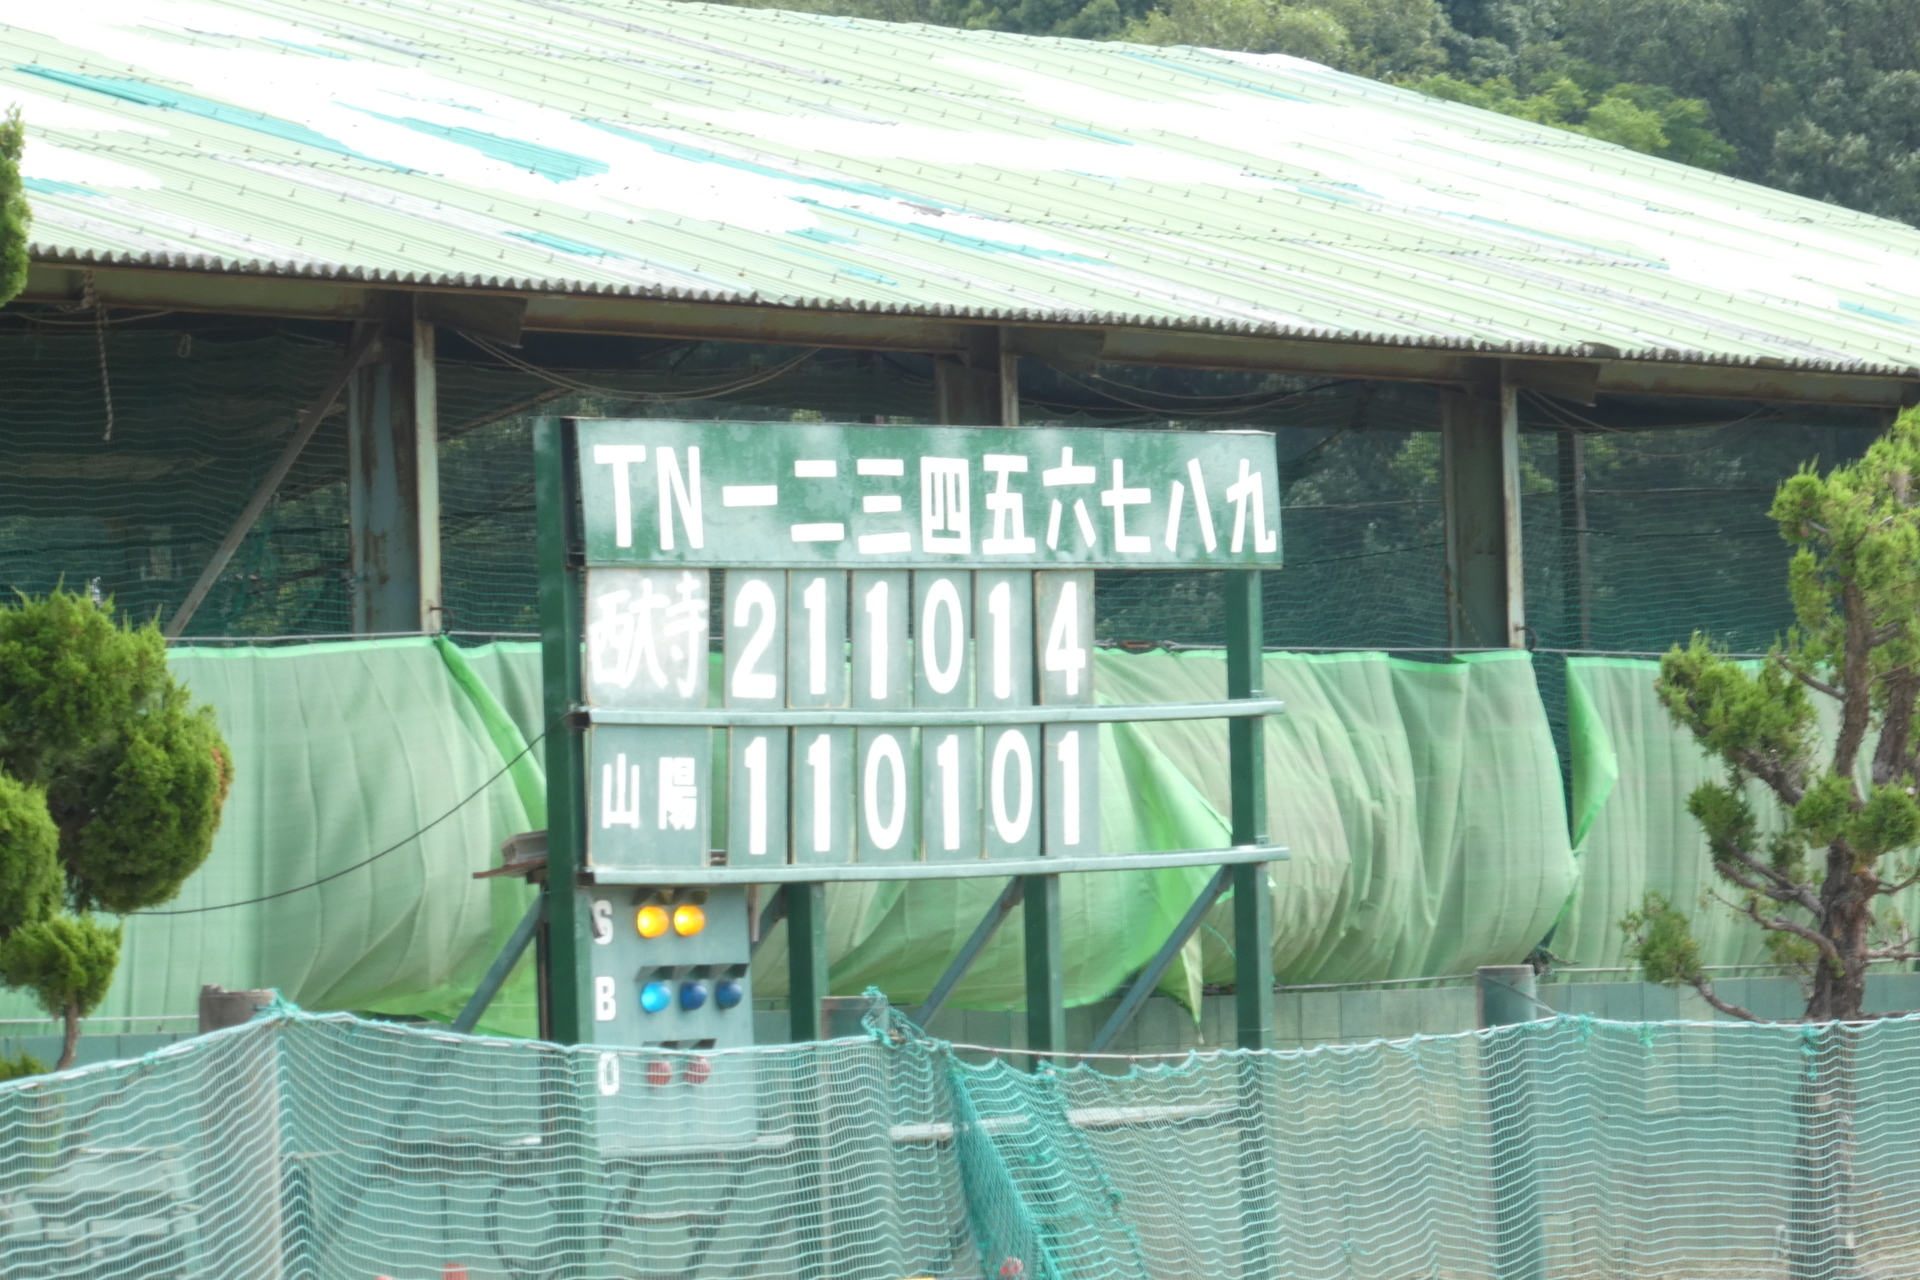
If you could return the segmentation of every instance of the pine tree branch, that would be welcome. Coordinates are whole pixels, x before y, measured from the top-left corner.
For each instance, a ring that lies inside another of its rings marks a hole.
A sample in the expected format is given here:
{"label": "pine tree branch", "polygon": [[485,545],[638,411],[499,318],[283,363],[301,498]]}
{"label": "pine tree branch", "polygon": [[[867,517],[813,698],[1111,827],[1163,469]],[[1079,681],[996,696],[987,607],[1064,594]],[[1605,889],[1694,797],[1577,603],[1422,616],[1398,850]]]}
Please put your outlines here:
{"label": "pine tree branch", "polygon": [[1788,933],[1814,944],[1833,964],[1845,966],[1836,944],[1817,930],[1780,917],[1764,916],[1759,913],[1755,904],[1750,902],[1744,906],[1744,913],[1765,931]]}
{"label": "pine tree branch", "polygon": [[1744,1007],[1723,999],[1717,995],[1710,980],[1703,975],[1697,975],[1690,980],[1698,993],[1715,1009],[1729,1016],[1755,1023],[1768,1023],[1772,1020],[1764,1019]]}
{"label": "pine tree branch", "polygon": [[1725,860],[1716,860],[1715,866],[1727,878],[1752,892],[1764,895],[1777,902],[1801,906],[1817,917],[1821,910],[1821,905],[1811,886],[1802,884],[1759,861],[1737,846],[1728,843],[1723,847],[1745,866],[1769,883],[1751,879]]}
{"label": "pine tree branch", "polygon": [[1837,702],[1843,701],[1843,694],[1839,688],[1788,662],[1784,656],[1776,653],[1773,658],[1782,669],[1808,688],[1832,698]]}

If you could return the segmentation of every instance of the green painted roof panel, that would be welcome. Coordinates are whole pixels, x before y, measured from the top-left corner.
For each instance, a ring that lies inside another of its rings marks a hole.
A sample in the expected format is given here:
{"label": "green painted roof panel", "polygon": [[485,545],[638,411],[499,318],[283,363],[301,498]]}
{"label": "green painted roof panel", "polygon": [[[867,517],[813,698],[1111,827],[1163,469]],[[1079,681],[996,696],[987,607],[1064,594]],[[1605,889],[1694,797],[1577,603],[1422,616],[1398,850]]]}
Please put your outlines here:
{"label": "green painted roof panel", "polygon": [[1920,230],[1286,58],[1044,39],[657,0],[70,0],[15,9],[1,26],[0,101],[21,105],[31,134],[24,165],[43,259],[1045,321],[1135,324],[1537,353],[1565,352],[1912,373],[1920,363]]}

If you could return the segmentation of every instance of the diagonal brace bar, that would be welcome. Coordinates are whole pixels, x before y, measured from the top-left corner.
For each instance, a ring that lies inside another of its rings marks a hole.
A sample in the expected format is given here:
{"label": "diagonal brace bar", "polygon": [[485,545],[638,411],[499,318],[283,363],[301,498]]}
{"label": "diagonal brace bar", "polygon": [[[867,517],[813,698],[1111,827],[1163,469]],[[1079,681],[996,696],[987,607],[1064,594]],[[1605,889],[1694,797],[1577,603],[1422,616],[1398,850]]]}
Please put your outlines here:
{"label": "diagonal brace bar", "polygon": [[1010,915],[1022,903],[1024,882],[1019,876],[1010,880],[936,984],[923,1004],[909,1015],[916,1024],[924,1029],[938,1012],[981,953]]}
{"label": "diagonal brace bar", "polygon": [[192,617],[276,492],[323,420],[332,409],[354,373],[367,356],[379,331],[379,325],[361,325],[342,361],[321,392],[298,421],[293,434],[180,606],[163,631],[169,639],[180,636]]}
{"label": "diagonal brace bar", "polygon": [[469,1033],[495,997],[534,936],[544,902],[544,895],[538,895],[534,900],[464,1007],[452,1024],[452,1030],[463,1034]]}
{"label": "diagonal brace bar", "polygon": [[1153,991],[1176,955],[1192,935],[1208,912],[1232,882],[1232,868],[1224,866],[1218,869],[1160,948],[1138,975],[1113,1013],[1088,1045],[1087,1052],[1098,1052],[1105,1048],[1130,1021]]}

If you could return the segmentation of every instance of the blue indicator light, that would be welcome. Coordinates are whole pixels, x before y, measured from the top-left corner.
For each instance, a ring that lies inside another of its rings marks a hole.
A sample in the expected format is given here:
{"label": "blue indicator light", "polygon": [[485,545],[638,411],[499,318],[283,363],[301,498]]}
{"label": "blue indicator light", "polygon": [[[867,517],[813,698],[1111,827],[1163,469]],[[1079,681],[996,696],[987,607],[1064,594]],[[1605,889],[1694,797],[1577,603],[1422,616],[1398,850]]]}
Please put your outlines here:
{"label": "blue indicator light", "polygon": [[733,1009],[741,1003],[744,997],[744,986],[738,979],[727,978],[716,984],[714,994],[715,1003],[722,1010]]}
{"label": "blue indicator light", "polygon": [[679,995],[680,1004],[683,1010],[696,1010],[704,1006],[708,997],[708,990],[704,982],[689,981],[681,984]]}
{"label": "blue indicator light", "polygon": [[672,993],[670,985],[663,981],[652,981],[645,984],[640,995],[640,1002],[643,1010],[649,1013],[658,1013],[667,1009],[672,1002]]}

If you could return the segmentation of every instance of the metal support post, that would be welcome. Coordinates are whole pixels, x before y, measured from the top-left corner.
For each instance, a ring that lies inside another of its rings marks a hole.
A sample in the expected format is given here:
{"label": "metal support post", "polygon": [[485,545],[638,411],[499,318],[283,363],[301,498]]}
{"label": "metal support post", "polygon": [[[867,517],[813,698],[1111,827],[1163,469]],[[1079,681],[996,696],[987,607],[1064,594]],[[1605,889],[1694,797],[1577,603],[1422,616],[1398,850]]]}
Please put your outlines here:
{"label": "metal support post", "polygon": [[437,403],[432,327],[409,320],[384,324],[372,350],[353,376],[349,389],[349,530],[353,631],[378,633],[428,630],[438,625],[440,585],[438,520]]}
{"label": "metal support post", "polygon": [[933,987],[926,999],[910,1016],[915,1023],[925,1029],[1011,913],[1023,900],[1024,879],[1016,877],[1011,879],[979,922],[968,940]]}
{"label": "metal support post", "polygon": [[566,472],[574,465],[571,433],[559,419],[540,419],[535,426],[535,467],[543,670],[548,825],[546,899],[549,1032],[558,1043],[572,1044],[590,1040],[592,923],[577,885],[584,858],[584,734],[571,715],[581,692],[582,625],[580,568],[576,554],[577,516],[567,502]]}
{"label": "metal support post", "polygon": [[1445,530],[1449,644],[1455,648],[1525,647],[1516,388],[1502,380],[1497,362],[1487,362],[1485,384],[1467,392],[1442,393],[1441,454]]}
{"label": "metal support post", "polygon": [[1062,1051],[1065,1047],[1064,970],[1063,943],[1060,914],[1060,879],[1057,874],[1022,877],[1027,1023],[1027,1046],[1031,1053],[1029,1065],[1036,1070],[1044,1060],[1043,1055]]}
{"label": "metal support post", "polygon": [[829,992],[829,971],[825,932],[826,886],[823,882],[792,883],[785,887],[789,974],[790,1036],[794,1042],[818,1040],[822,1035],[824,1002]]}
{"label": "metal support post", "polygon": [[943,425],[1017,425],[1009,421],[1004,420],[1000,336],[995,329],[980,326],[967,331],[967,349],[951,355],[939,355],[934,358],[936,418]]}
{"label": "metal support post", "polygon": [[439,482],[436,326],[419,318],[416,301],[411,344],[416,501],[415,505],[418,587],[419,630],[426,632],[444,631]]}
{"label": "metal support post", "polygon": [[1591,602],[1588,556],[1584,436],[1576,430],[1568,429],[1559,433],[1557,486],[1560,510],[1562,605],[1561,643],[1587,650],[1592,647]]}
{"label": "metal support post", "polygon": [[1481,1052],[1488,1057],[1485,1070],[1492,1152],[1496,1252],[1494,1273],[1497,1280],[1539,1280],[1546,1274],[1533,1117],[1533,1039],[1518,1027],[1548,1015],[1537,998],[1536,975],[1530,966],[1484,966],[1475,972],[1481,1027],[1506,1029],[1480,1040]]}
{"label": "metal support post", "polygon": [[[1233,867],[1237,1028],[1240,1047],[1262,1049],[1270,1045],[1272,1018],[1271,905],[1265,863],[1247,863]],[[1228,699],[1263,698],[1264,634],[1261,573],[1256,570],[1226,574]],[[1267,835],[1264,717],[1229,720],[1231,841],[1236,846],[1266,844]]]}

